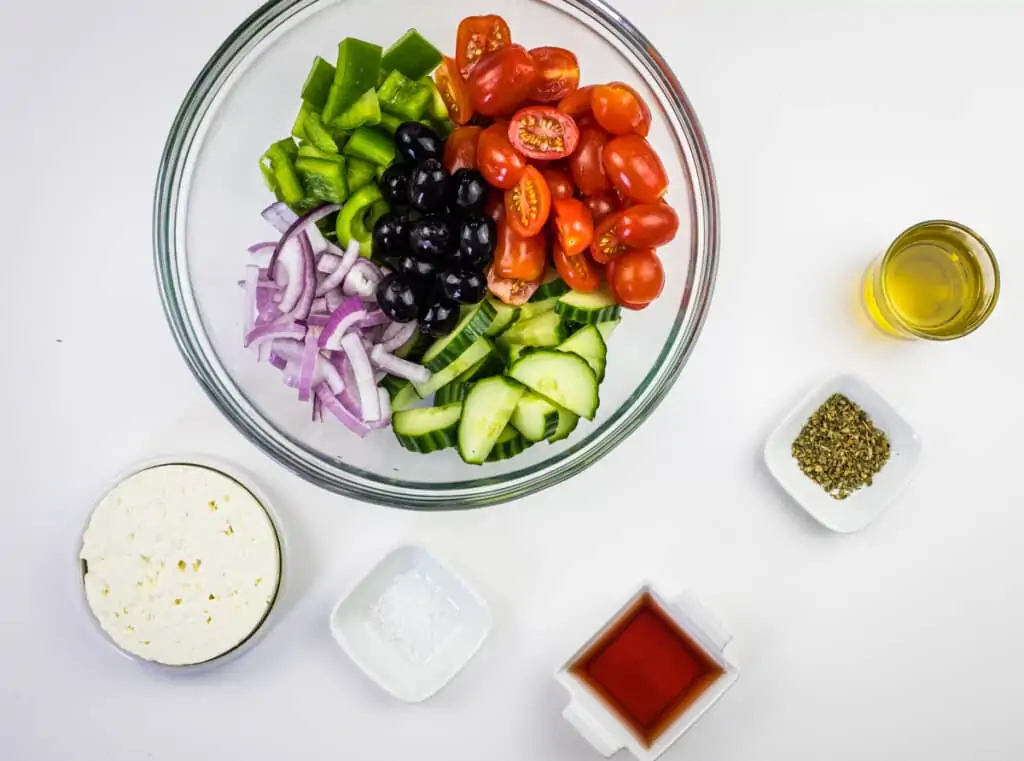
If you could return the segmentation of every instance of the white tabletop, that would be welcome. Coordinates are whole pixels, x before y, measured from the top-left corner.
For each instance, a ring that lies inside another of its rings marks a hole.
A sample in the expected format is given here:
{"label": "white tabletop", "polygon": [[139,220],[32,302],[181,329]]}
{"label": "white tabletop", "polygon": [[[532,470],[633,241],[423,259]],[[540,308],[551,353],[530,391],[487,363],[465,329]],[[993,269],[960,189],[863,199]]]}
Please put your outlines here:
{"label": "white tabletop", "polygon": [[[691,590],[733,631],[741,678],[734,690],[666,757],[678,761],[925,759],[1007,759],[1024,757],[1024,553],[1022,267],[1024,190],[1024,4],[1004,0],[631,2],[629,16],[664,52],[701,114],[720,182],[723,230],[720,273],[709,321],[689,364],[656,415],[610,456],[571,482],[516,504],[461,514],[415,514],[366,505],[319,491],[272,462],[221,419],[178,357],[156,297],[150,243],[151,191],[164,136],[182,95],[212,50],[256,4],[253,0],[4,2],[0,8],[0,192],[5,224],[2,320],[6,346],[0,412],[3,446],[0,552],[0,754],[6,761],[321,758],[583,761],[596,755],[559,716],[565,698],[550,676],[594,618],[648,577]],[[292,550],[292,583],[282,619],[257,649],[224,668],[196,678],[170,679],[120,657],[97,639],[79,605],[72,558],[89,503],[114,474],[136,460],[178,449],[210,453],[255,472],[277,499]],[[903,412],[922,437],[925,455],[917,478],[898,503],[862,535],[832,536],[796,513],[768,479],[759,457],[768,430],[813,384],[837,369],[858,372]],[[401,705],[364,678],[331,641],[326,621],[332,603],[387,550],[403,540],[420,540],[470,580],[494,609],[494,633],[463,674],[426,705]],[[902,228],[925,217],[963,220],[986,236],[1003,265],[1003,297],[990,322],[974,336],[947,346],[884,339],[865,325],[854,300],[858,277],[869,259]]]}

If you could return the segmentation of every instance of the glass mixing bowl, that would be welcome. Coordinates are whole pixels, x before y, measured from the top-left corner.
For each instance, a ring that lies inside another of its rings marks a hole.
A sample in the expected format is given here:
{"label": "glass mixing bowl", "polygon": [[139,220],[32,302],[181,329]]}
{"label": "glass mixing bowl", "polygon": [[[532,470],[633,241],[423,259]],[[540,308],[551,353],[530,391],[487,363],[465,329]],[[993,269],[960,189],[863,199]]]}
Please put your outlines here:
{"label": "glass mixing bowl", "polygon": [[[220,46],[191,87],[172,126],[159,171],[154,208],[155,259],[161,297],[173,334],[190,368],[220,410],[245,435],[269,455],[312,483],[355,498],[401,508],[452,509],[489,505],[531,494],[575,475],[615,448],[654,411],[680,372],[697,339],[709,307],[718,260],[718,210],[714,176],[704,135],[678,80],[651,43],[617,11],[599,0],[441,0],[435,3],[382,3],[378,0],[276,0],[258,9]],[[677,239],[659,251],[667,275],[663,295],[643,312],[624,312],[622,324],[609,341],[607,376],[600,388],[600,409],[594,422],[582,421],[572,437],[553,445],[541,442],[512,460],[480,466],[465,465],[453,450],[423,456],[403,450],[388,429],[360,439],[335,422],[312,423],[308,404],[299,403],[274,369],[242,346],[243,293],[237,286],[247,262],[246,246],[269,236],[259,212],[271,201],[256,164],[268,144],[288,134],[299,103],[299,90],[315,54],[334,60],[337,42],[348,35],[387,45],[413,26],[442,49],[452,53],[458,23],[464,16],[499,12],[510,24],[513,40],[527,46],[556,45],[571,48],[579,58],[583,84],[620,80],[632,84],[647,98],[654,116],[650,139],[666,166],[671,184],[667,198],[682,218]]]}

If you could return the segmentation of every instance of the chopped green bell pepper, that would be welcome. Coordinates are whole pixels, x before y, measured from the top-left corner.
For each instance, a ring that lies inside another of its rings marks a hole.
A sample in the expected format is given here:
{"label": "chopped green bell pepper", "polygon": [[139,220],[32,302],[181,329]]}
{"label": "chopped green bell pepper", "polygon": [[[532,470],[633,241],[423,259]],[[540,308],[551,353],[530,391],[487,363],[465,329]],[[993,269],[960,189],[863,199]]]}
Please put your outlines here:
{"label": "chopped green bell pepper", "polygon": [[376,174],[376,165],[370,162],[360,158],[349,156],[347,163],[347,182],[350,193],[356,190],[374,182]]}
{"label": "chopped green bell pepper", "polygon": [[428,87],[431,93],[431,98],[428,104],[427,114],[431,119],[439,121],[447,120],[449,116],[448,109],[435,84],[430,77],[425,77],[420,80],[421,86]]}
{"label": "chopped green bell pepper", "polygon": [[381,109],[386,112],[411,121],[418,120],[423,116],[432,97],[431,89],[407,77],[399,71],[391,71],[377,90]]}
{"label": "chopped green bell pepper", "polygon": [[398,71],[410,79],[417,80],[431,73],[442,62],[442,55],[435,47],[414,29],[410,29],[384,52],[381,64],[381,68],[386,71]]}
{"label": "chopped green bell pepper", "polygon": [[379,124],[382,116],[376,92],[372,87],[367,91],[341,114],[331,122],[330,127],[333,131],[344,132],[349,132],[363,126],[371,126]]}
{"label": "chopped green bell pepper", "polygon": [[393,136],[398,128],[405,120],[392,114],[382,113],[381,122],[380,127]]}
{"label": "chopped green bell pepper", "polygon": [[317,56],[314,61],[301,91],[302,100],[310,105],[314,111],[322,111],[327,101],[336,73],[335,67],[322,58]]}
{"label": "chopped green bell pepper", "polygon": [[304,103],[300,110],[292,129],[292,134],[302,140],[308,141],[322,150],[335,153],[339,150],[337,144],[325,127],[319,114],[313,110],[308,104]]}
{"label": "chopped green bell pepper", "polygon": [[298,158],[304,157],[334,161],[338,163],[345,163],[345,158],[336,152],[330,152],[321,150],[311,143],[302,143],[298,149]]}
{"label": "chopped green bell pepper", "polygon": [[339,244],[344,248],[354,239],[359,240],[362,254],[363,243],[373,236],[367,232],[366,219],[377,202],[383,200],[381,192],[374,183],[363,187],[352,193],[338,214],[336,230]]}
{"label": "chopped green bell pepper", "polygon": [[326,123],[330,123],[363,95],[366,91],[376,86],[381,66],[382,50],[380,46],[353,38],[346,38],[339,45],[336,73],[323,112],[323,118]]}
{"label": "chopped green bell pepper", "polygon": [[[265,160],[269,161],[269,170],[273,175],[276,185],[275,191],[279,199],[290,204],[300,201],[304,194],[302,184],[294,168],[293,160],[297,154],[297,148],[292,139],[288,138],[272,144],[264,155]],[[261,159],[261,170],[266,178],[267,172]]]}
{"label": "chopped green bell pepper", "polygon": [[313,197],[329,203],[343,203],[348,196],[348,191],[344,161],[340,162],[330,160],[300,156],[295,163],[295,168],[303,182],[307,197]]}
{"label": "chopped green bell pepper", "polygon": [[386,166],[392,163],[395,157],[395,145],[392,137],[384,132],[371,127],[362,127],[355,131],[343,149],[344,154],[364,159],[377,165]]}

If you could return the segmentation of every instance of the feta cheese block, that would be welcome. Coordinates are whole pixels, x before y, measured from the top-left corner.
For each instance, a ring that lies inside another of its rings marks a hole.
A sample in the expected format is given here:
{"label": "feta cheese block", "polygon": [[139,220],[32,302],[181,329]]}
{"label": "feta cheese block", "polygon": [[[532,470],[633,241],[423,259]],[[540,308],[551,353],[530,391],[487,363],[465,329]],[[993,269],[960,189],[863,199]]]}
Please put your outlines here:
{"label": "feta cheese block", "polygon": [[107,493],[95,509],[84,533],[82,551],[85,597],[98,623],[119,648],[141,658],[165,665],[187,665],[205,662],[232,650],[258,629],[275,601],[281,573],[281,549],[276,529],[263,505],[237,481],[209,467],[187,464],[167,464],[149,468],[130,476]]}

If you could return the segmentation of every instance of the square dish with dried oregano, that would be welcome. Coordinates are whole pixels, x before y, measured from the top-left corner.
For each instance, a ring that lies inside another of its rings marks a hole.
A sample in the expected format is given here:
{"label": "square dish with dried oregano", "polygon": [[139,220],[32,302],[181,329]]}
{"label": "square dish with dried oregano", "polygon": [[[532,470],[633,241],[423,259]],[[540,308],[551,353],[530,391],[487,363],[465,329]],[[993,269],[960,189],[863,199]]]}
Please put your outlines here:
{"label": "square dish with dried oregano", "polygon": [[876,427],[866,412],[845,396],[837,393],[831,395],[809,418],[792,444],[792,454],[802,472],[835,499],[842,500],[864,487],[871,486],[874,478],[890,459],[891,447],[889,439],[885,432]]}

